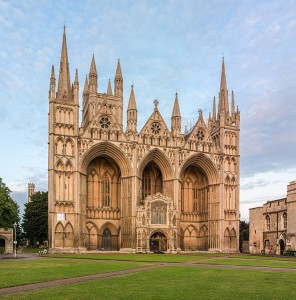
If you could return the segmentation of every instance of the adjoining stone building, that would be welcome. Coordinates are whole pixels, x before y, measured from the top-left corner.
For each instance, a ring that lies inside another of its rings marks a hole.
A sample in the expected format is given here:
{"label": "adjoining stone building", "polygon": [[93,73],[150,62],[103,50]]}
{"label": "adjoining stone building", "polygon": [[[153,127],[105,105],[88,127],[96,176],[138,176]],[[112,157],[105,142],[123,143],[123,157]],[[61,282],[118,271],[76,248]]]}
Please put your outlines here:
{"label": "adjoining stone building", "polygon": [[109,81],[106,91],[98,92],[98,76],[94,56],[92,57],[89,74],[85,81],[82,96],[82,121],[79,128],[79,91],[78,70],[71,86],[66,41],[66,35],[64,30],[57,90],[54,67],[51,72],[49,95],[49,163],[48,179],[49,203],[49,251],[63,252],[108,251],[142,252],[159,251],[170,252],[203,250],[210,251],[239,252],[239,168],[240,164],[239,147],[240,113],[235,106],[233,91],[231,95],[231,103],[229,107],[224,60],[223,58],[218,106],[214,98],[212,111],[206,124],[200,109],[197,123],[189,130],[181,131],[181,117],[177,93],[172,106],[171,129],[167,126],[158,108],[158,101],[154,99],[154,108],[144,127],[138,131],[137,126],[138,113],[134,88],[132,84],[127,109],[127,126],[124,131],[123,116],[123,78],[119,59],[116,68],[113,90]]}
{"label": "adjoining stone building", "polygon": [[261,254],[263,250],[265,254],[275,254],[279,255],[283,254],[283,251],[287,249],[296,250],[296,241],[295,237],[296,231],[296,181],[291,181],[287,187],[287,197],[285,198],[269,201],[266,202],[262,207],[252,208],[249,211],[249,231],[250,253],[253,254]]}

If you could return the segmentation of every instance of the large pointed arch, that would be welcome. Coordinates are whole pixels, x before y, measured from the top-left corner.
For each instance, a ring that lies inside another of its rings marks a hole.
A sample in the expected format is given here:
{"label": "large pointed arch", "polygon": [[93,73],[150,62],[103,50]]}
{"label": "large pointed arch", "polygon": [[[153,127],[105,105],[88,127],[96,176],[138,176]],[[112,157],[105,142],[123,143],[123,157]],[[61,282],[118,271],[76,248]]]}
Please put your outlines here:
{"label": "large pointed arch", "polygon": [[113,160],[117,162],[121,171],[122,175],[122,177],[127,177],[131,172],[131,167],[130,163],[125,155],[121,150],[120,148],[109,142],[102,142],[97,144],[96,144],[89,149],[89,150],[85,152],[82,158],[80,163],[81,171],[82,173],[86,174],[88,165],[89,165],[92,160],[98,157],[103,156],[112,158]]}
{"label": "large pointed arch", "polygon": [[194,166],[199,168],[204,172],[207,177],[208,181],[210,185],[215,184],[217,183],[218,177],[218,173],[216,168],[212,161],[211,161],[209,157],[202,153],[196,153],[198,154],[194,154],[187,158],[181,167],[180,173],[179,174],[179,178],[183,178],[184,174],[184,173],[189,166]]}
{"label": "large pointed arch", "polygon": [[173,178],[173,169],[171,163],[168,158],[163,151],[160,150],[156,148],[149,151],[149,153],[145,156],[144,156],[140,163],[140,165],[138,169],[138,177],[141,178],[145,167],[148,163],[153,162],[159,167],[162,173],[163,179],[164,180],[169,180]]}

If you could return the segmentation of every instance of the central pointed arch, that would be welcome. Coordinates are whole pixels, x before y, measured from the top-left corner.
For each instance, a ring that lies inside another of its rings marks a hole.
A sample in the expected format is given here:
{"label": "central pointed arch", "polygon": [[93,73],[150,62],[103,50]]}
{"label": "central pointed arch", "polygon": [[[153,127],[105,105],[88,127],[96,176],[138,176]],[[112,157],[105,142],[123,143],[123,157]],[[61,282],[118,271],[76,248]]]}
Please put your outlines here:
{"label": "central pointed arch", "polygon": [[197,153],[199,154],[194,154],[187,158],[186,160],[181,167],[180,173],[179,177],[182,178],[184,177],[184,174],[186,170],[189,166],[194,166],[200,168],[205,174],[210,185],[216,184],[218,180],[218,174],[217,170],[215,166],[209,157],[202,153]]}
{"label": "central pointed arch", "polygon": [[142,160],[138,169],[138,177],[141,178],[143,173],[144,169],[148,163],[153,162],[158,166],[162,174],[163,178],[164,181],[173,179],[173,170],[172,165],[165,153],[160,150],[156,148],[150,151]]}

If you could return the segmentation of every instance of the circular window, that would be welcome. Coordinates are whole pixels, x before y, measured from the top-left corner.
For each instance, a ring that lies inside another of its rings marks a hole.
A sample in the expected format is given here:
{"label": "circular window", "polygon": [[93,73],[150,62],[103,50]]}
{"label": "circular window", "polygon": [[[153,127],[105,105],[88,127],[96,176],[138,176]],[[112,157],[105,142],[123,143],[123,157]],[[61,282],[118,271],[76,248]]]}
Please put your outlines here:
{"label": "circular window", "polygon": [[100,120],[100,124],[101,128],[109,128],[109,127],[111,123],[109,117],[102,117]]}
{"label": "circular window", "polygon": [[156,123],[152,123],[151,128],[152,133],[155,134],[159,134],[161,129],[161,128],[160,124],[155,122]]}
{"label": "circular window", "polygon": [[205,136],[203,131],[202,130],[198,130],[197,134],[197,138],[200,142],[201,141],[204,139],[204,135]]}

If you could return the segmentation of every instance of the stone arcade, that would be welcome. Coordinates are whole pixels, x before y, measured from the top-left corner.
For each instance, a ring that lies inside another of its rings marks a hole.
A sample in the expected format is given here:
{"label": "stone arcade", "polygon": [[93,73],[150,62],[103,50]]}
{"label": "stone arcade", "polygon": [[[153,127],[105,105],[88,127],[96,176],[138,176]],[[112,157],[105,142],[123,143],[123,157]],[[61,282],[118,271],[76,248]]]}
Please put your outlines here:
{"label": "stone arcade", "polygon": [[171,129],[167,126],[158,108],[158,101],[154,99],[154,108],[143,129],[137,130],[137,108],[133,84],[131,88],[127,110],[127,125],[125,131],[123,123],[123,79],[119,59],[117,65],[113,89],[109,80],[106,92],[98,92],[98,77],[94,56],[92,57],[89,74],[85,81],[82,96],[82,121],[79,128],[79,93],[78,70],[71,86],[66,41],[66,35],[64,30],[57,90],[54,67],[51,72],[49,95],[49,244],[50,252],[120,251],[125,252],[140,252],[161,251],[171,253],[182,251],[205,251],[238,252],[239,246],[239,168],[240,164],[239,149],[240,113],[235,107],[233,91],[231,95],[231,104],[229,108],[224,59],[222,65],[220,89],[217,108],[215,97],[213,101],[213,109],[206,124],[201,110],[196,124],[190,129],[181,134],[181,117],[177,93],[172,104]]}

